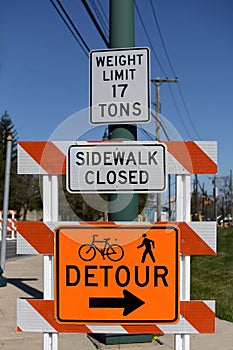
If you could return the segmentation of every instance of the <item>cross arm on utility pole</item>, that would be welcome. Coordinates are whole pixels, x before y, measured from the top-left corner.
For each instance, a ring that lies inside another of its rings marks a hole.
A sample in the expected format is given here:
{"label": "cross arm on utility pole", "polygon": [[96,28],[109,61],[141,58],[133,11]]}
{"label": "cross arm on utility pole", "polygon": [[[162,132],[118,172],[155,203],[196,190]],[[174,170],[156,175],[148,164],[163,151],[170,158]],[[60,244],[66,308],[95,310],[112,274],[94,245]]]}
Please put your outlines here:
{"label": "cross arm on utility pole", "polygon": [[152,84],[153,83],[159,83],[159,84],[167,82],[165,83],[178,83],[178,78],[172,79],[164,78],[166,79],[161,79],[158,77],[159,78],[151,79]]}

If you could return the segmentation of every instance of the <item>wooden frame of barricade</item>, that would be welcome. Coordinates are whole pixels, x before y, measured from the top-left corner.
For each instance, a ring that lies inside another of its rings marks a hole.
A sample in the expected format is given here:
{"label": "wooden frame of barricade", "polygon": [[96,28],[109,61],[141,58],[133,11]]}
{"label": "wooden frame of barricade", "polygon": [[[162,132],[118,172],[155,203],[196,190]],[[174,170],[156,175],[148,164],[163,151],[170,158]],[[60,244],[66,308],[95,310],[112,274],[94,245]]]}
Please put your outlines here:
{"label": "wooden frame of barricade", "polygon": [[[18,223],[18,253],[35,254],[44,254],[44,300],[18,300],[17,322],[19,331],[31,331],[44,332],[44,350],[50,349],[51,342],[55,350],[58,346],[58,333],[63,332],[124,333],[171,333],[176,334],[175,341],[176,346],[188,344],[187,339],[191,333],[213,333],[215,329],[215,301],[190,301],[190,254],[216,254],[216,224],[211,222],[205,223],[190,223],[190,174],[215,174],[217,170],[217,147],[216,142],[174,141],[165,141],[168,151],[168,173],[177,174],[177,215],[176,219],[181,230],[181,281],[180,302],[181,316],[178,324],[122,325],[62,325],[57,322],[54,314],[53,287],[53,231],[58,222],[58,187],[57,174],[66,174],[65,164],[67,151],[72,142],[57,141],[53,142],[40,141],[36,142],[19,142],[18,153],[18,172],[29,174],[43,174],[43,222],[37,223]],[[44,238],[40,240],[36,239],[39,235]],[[30,236],[29,231],[30,224]]]}

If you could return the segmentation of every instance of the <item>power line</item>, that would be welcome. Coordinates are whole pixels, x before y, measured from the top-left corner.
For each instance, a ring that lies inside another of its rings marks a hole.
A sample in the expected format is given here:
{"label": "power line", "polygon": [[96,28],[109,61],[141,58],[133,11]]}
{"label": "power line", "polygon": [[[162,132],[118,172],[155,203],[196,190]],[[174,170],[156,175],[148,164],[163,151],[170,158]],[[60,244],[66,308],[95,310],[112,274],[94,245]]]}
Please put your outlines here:
{"label": "power line", "polygon": [[[135,1],[135,6],[140,19],[142,25],[145,33],[150,44],[152,51],[153,52],[160,67],[165,77],[166,76],[167,76],[156,54],[155,53],[154,47],[151,41],[148,33],[146,29],[141,15],[137,5]],[[178,115],[184,128],[188,135],[190,135],[188,131],[184,124],[181,114],[178,108],[178,106],[175,100],[175,98],[173,94],[170,86],[169,85],[169,90]],[[190,137],[192,136],[188,136]]]}
{"label": "power line", "polygon": [[[107,24],[108,24],[108,18],[106,14],[100,1],[101,0],[97,0],[98,3],[101,10],[103,14],[103,18],[104,17]],[[107,25],[106,25],[107,27],[109,26]]]}
{"label": "power line", "polygon": [[187,115],[192,126],[192,127],[196,134],[199,140],[201,139],[193,123],[191,116],[187,107],[187,105],[184,98],[180,85],[178,83],[178,88],[183,104]]}
{"label": "power line", "polygon": [[137,11],[140,21],[142,25],[148,41],[152,50],[153,53],[160,68],[164,75],[165,76],[167,76],[164,69],[163,68],[161,63],[160,62],[158,57],[155,52],[154,47],[151,40],[149,35],[147,31],[143,20],[141,14],[137,5],[135,1],[136,12]]}
{"label": "power line", "polygon": [[[73,22],[59,0],[56,0],[63,12],[68,20],[68,21],[65,19],[62,13],[58,7],[53,0],[50,0],[50,1],[57,12],[75,39],[78,43],[81,48],[87,57],[89,57],[88,54],[90,51],[89,47],[88,46],[75,26]],[[72,30],[70,26],[71,25],[75,33]],[[76,32],[77,36],[75,35]],[[70,25],[68,24],[70,23]],[[68,22],[69,20],[69,23]]]}
{"label": "power line", "polygon": [[[159,123],[159,124],[165,135],[168,141],[170,141],[170,138],[167,132],[166,131],[165,127],[162,122],[160,118]],[[152,117],[156,120],[157,119],[156,115],[153,114],[153,112],[151,112]]]}
{"label": "power line", "polygon": [[[105,16],[106,16],[104,12],[103,8],[99,0],[98,1],[98,5],[99,3],[100,11],[98,8],[95,2],[97,0],[90,0],[91,3],[98,18],[100,23],[101,23],[104,33],[105,31],[105,36],[108,37],[108,21]],[[103,14],[103,16],[102,17],[101,11]],[[103,18],[104,15],[105,18]]]}
{"label": "power line", "polygon": [[152,11],[153,16],[157,27],[162,44],[163,48],[164,48],[165,54],[167,58],[169,64],[172,72],[176,78],[176,74],[174,70],[173,66],[169,57],[168,52],[166,48],[165,42],[164,42],[163,38],[158,21],[155,11],[154,6],[151,0],[149,0],[151,5]]}
{"label": "power line", "polygon": [[141,130],[145,135],[148,139],[155,141],[155,137],[154,139],[151,134],[139,124],[140,125],[138,125]]}
{"label": "power line", "polygon": [[[62,4],[60,0],[56,0],[67,19],[65,19],[62,13],[58,7],[53,0],[50,1],[65,24],[87,57],[90,49],[76,27]],[[104,33],[87,3],[86,0],[82,0],[82,2],[93,22],[107,47],[109,47],[109,43],[107,38]],[[152,11],[159,33],[165,53],[172,71],[174,75],[176,75],[167,51],[165,43],[163,39],[162,34],[154,8],[152,2],[150,1]],[[151,41],[140,12],[138,7],[135,2],[136,9],[142,25],[155,57],[164,75],[166,76],[165,70],[163,68],[155,52],[154,47]],[[178,85],[179,92],[187,115],[194,131],[199,139],[200,139],[199,135],[194,125],[182,92],[180,85]],[[176,109],[183,126],[190,138],[191,137],[187,129],[184,124],[173,94],[171,88],[169,88]],[[104,24],[104,20],[102,16],[96,6],[94,6],[94,2],[92,1],[93,6],[96,14],[101,22]],[[101,4],[99,0],[98,0],[102,13],[106,16],[104,12]],[[74,34],[73,29],[76,32]]]}
{"label": "power line", "polygon": [[180,120],[183,127],[190,139],[192,139],[192,138],[189,132],[186,127],[182,117],[179,110],[176,102],[175,99],[174,95],[170,86],[171,85],[168,85],[170,92],[170,93],[172,97],[173,102],[175,106],[176,110]]}
{"label": "power line", "polygon": [[97,30],[104,42],[107,47],[110,47],[109,42],[102,30],[95,17],[86,1],[87,0],[82,0],[82,2],[91,19],[95,26]]}
{"label": "power line", "polygon": [[[149,0],[152,9],[152,13],[156,24],[161,41],[166,56],[171,70],[175,77],[177,76],[175,72],[175,70],[171,62],[170,58],[168,54],[168,51],[165,44],[159,24],[154,6],[152,2],[152,0]],[[199,140],[200,140],[200,137],[195,127],[185,101],[184,96],[181,89],[179,82],[178,84],[178,90],[187,115],[193,129]],[[175,104],[176,109],[180,118],[182,121],[183,127],[184,125],[181,114],[180,113],[178,109],[178,107],[175,101],[174,94],[173,96],[171,88],[169,88],[172,95],[172,98]],[[186,126],[185,128],[186,132],[187,132]]]}

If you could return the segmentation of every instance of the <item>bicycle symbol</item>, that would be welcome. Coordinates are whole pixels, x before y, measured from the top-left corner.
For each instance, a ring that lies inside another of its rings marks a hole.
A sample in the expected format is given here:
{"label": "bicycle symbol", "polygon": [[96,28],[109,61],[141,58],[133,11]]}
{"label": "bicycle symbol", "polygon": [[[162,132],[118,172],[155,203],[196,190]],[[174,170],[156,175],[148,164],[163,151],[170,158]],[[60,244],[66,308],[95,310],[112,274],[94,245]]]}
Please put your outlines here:
{"label": "bicycle symbol", "polygon": [[[124,255],[124,251],[122,247],[119,244],[115,243],[112,244],[108,241],[112,238],[103,238],[103,240],[98,240],[95,238],[99,235],[97,234],[93,234],[92,237],[92,241],[89,245],[88,243],[81,245],[78,251],[78,254],[81,259],[85,261],[90,261],[94,259],[98,250],[104,260],[106,255],[111,261],[118,261],[122,259]],[[103,248],[99,248],[96,244],[97,243],[104,243],[104,247]]]}

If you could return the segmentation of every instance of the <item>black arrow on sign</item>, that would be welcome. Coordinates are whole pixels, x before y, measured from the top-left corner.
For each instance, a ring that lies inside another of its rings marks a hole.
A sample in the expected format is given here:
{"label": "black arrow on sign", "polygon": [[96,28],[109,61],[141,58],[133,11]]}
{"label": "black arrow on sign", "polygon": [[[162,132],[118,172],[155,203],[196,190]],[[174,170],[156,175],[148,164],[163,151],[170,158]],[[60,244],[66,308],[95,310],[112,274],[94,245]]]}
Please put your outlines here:
{"label": "black arrow on sign", "polygon": [[89,300],[89,307],[92,308],[122,308],[124,309],[123,314],[123,316],[126,316],[144,304],[145,302],[140,299],[130,292],[125,289],[123,292],[124,297],[120,298],[114,297],[90,297]]}

